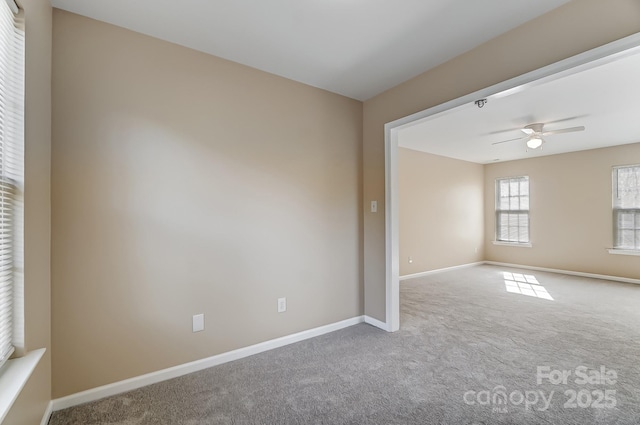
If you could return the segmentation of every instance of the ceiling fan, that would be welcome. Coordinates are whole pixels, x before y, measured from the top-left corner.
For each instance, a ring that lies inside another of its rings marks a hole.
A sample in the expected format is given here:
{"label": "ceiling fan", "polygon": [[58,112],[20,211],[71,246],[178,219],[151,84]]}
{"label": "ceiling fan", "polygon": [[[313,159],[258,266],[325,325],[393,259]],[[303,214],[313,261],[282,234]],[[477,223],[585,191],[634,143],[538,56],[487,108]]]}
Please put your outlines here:
{"label": "ceiling fan", "polygon": [[544,131],[544,123],[534,123],[524,127],[521,130],[525,135],[521,137],[498,142],[492,143],[492,145],[495,145],[508,142],[524,140],[528,148],[532,149],[536,149],[542,146],[545,141],[543,137],[557,134],[581,131],[585,130],[584,126],[573,127],[548,131]]}

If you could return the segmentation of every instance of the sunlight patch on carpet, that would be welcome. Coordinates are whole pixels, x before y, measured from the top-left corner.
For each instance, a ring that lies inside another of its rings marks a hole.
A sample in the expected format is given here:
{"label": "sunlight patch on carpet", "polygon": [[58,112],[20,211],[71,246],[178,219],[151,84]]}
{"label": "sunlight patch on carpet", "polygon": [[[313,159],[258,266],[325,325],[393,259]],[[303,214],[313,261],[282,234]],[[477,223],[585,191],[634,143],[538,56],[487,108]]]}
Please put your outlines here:
{"label": "sunlight patch on carpet", "polygon": [[540,284],[535,276],[507,272],[503,272],[504,281],[507,292],[549,300],[553,301],[553,299],[544,286]]}

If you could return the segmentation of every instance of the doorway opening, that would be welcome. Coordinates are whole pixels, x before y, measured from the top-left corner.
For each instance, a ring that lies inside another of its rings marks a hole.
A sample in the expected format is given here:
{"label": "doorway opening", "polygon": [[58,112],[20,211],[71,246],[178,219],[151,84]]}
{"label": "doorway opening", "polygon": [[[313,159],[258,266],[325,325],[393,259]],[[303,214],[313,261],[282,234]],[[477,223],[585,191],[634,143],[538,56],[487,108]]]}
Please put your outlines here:
{"label": "doorway opening", "polygon": [[385,293],[386,322],[384,329],[391,332],[397,331],[400,327],[400,305],[399,218],[398,152],[402,130],[420,124],[428,122],[471,106],[481,108],[485,103],[512,95],[555,80],[591,69],[630,55],[638,54],[640,50],[640,33],[630,36],[497,84],[386,124],[384,129],[385,133]]}

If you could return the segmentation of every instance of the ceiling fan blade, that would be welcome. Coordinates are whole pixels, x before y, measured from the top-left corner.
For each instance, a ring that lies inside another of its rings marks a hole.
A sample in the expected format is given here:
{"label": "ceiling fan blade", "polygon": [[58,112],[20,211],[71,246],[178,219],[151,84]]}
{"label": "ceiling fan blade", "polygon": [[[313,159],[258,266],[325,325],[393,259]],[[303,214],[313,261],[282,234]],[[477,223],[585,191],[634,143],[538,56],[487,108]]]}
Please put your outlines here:
{"label": "ceiling fan blade", "polygon": [[535,133],[535,131],[533,129],[529,128],[522,128],[521,131],[528,135],[531,135]]}
{"label": "ceiling fan blade", "polygon": [[527,139],[527,137],[518,137],[520,138],[511,139],[498,142],[492,143],[492,145],[495,145],[510,142],[514,141],[523,140]]}
{"label": "ceiling fan blade", "polygon": [[488,135],[494,135],[499,134],[512,132],[516,131],[521,130],[522,126],[518,127],[506,129],[494,131],[485,134]]}
{"label": "ceiling fan blade", "polygon": [[588,114],[581,114],[583,115],[579,115],[565,118],[551,121],[545,121],[545,125],[548,125],[563,122],[569,121],[577,119],[582,118],[589,116]]}
{"label": "ceiling fan blade", "polygon": [[556,130],[546,131],[541,134],[545,136],[564,133],[575,132],[582,131],[586,130],[584,126],[577,126],[579,127],[574,127]]}

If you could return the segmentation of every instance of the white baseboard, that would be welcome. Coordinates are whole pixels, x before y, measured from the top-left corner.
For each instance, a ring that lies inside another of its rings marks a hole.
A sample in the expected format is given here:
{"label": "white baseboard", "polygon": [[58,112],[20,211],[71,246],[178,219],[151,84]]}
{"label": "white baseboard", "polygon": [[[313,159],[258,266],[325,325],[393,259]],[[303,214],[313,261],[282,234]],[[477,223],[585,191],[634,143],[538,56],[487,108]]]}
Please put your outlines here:
{"label": "white baseboard", "polygon": [[[470,263],[451,267],[427,271],[398,277],[400,281],[454,270],[464,268],[485,264],[491,265],[541,271],[591,278],[629,283],[640,284],[640,279],[629,278],[614,276],[589,273],[551,268],[499,262],[491,261],[482,261],[480,262]],[[365,322],[370,323],[375,326],[380,327],[385,330],[387,329],[371,322],[367,321],[368,316],[365,316]],[[383,322],[380,322],[375,319],[369,318],[372,320],[386,326]]]}
{"label": "white baseboard", "polygon": [[636,279],[614,276],[597,274],[565,270],[542,267],[522,265],[518,264],[506,263],[490,261],[485,261],[484,264],[506,267],[534,270],[575,276],[607,280],[627,283],[640,284],[640,279]]}
{"label": "white baseboard", "polygon": [[48,425],[51,415],[53,411],[53,401],[49,401],[48,405],[45,411],[41,421],[40,425]]}
{"label": "white baseboard", "polygon": [[91,389],[53,400],[52,405],[53,411],[56,411],[121,393],[198,371],[232,361],[284,346],[328,333],[361,323],[365,320],[363,316],[353,318],[293,334],[271,340],[199,360],[117,382]]}
{"label": "white baseboard", "polygon": [[364,322],[373,326],[389,332],[389,328],[387,324],[387,323],[378,320],[372,317],[364,315]]}
{"label": "white baseboard", "polygon": [[400,276],[399,279],[401,281],[414,278],[421,277],[433,274],[451,271],[455,270],[484,264],[484,261],[470,263],[438,269],[422,272],[406,275]]}

